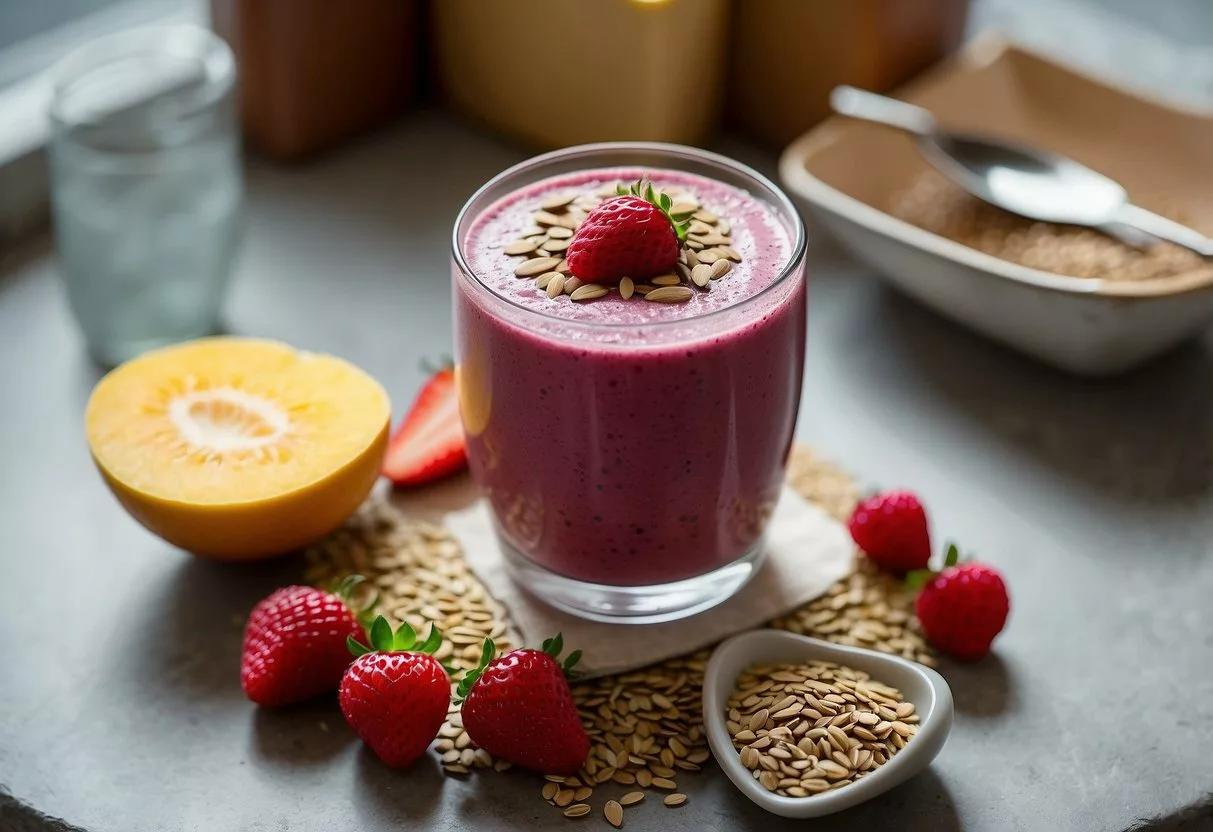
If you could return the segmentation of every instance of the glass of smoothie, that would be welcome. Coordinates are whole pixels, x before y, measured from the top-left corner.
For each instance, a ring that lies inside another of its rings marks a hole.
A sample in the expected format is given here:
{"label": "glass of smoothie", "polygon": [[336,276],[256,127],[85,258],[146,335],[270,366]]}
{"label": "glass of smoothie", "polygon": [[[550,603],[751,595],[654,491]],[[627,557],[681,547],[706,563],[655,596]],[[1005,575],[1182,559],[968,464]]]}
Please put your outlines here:
{"label": "glass of smoothie", "polygon": [[[806,323],[805,230],[793,205],[777,187],[755,171],[724,157],[690,147],[647,143],[610,143],[573,147],[533,158],[497,175],[470,198],[455,223],[453,242],[453,277],[458,387],[471,471],[492,511],[502,552],[515,582],[552,606],[589,619],[641,623],[671,620],[707,609],[740,590],[762,564],[764,531],[781,492],[801,395]],[[635,275],[616,272],[653,251],[666,252],[672,238],[678,259],[660,274],[636,265]],[[648,204],[648,225],[604,230],[600,220],[612,212],[626,227]]]}

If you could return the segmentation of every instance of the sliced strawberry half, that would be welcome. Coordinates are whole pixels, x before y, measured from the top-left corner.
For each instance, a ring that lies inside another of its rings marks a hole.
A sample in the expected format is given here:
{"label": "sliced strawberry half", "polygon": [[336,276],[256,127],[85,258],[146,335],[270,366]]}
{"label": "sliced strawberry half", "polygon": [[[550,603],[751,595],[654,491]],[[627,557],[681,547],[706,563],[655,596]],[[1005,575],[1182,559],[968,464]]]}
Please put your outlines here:
{"label": "sliced strawberry half", "polygon": [[467,464],[465,437],[460,418],[458,399],[453,369],[448,367],[437,372],[428,380],[414,402],[408,414],[390,440],[382,473],[398,486],[418,486],[463,470]]}

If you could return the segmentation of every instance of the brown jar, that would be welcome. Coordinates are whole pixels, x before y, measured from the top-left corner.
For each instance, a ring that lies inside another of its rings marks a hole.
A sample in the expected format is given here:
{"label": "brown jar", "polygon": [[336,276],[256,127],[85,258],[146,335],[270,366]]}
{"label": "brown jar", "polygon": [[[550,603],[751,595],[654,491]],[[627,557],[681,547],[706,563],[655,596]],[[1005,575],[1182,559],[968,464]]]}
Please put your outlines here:
{"label": "brown jar", "polygon": [[213,27],[234,48],[239,72],[242,117],[246,136],[255,148],[278,159],[295,160],[326,150],[397,117],[412,102],[416,72],[416,10],[414,0],[211,0]]}
{"label": "brown jar", "polygon": [[830,115],[829,94],[834,86],[845,83],[883,93],[897,86],[953,52],[962,42],[969,4],[968,0],[736,0],[730,38],[730,70],[726,108],[728,120],[741,131],[779,148]]}

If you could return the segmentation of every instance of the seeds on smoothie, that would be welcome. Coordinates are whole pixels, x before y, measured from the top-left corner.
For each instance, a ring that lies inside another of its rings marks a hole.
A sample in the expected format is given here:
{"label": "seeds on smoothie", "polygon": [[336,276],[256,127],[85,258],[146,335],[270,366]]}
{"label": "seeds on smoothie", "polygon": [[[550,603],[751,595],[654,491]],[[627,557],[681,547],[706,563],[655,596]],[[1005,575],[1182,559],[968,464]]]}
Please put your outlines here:
{"label": "seeds on smoothie", "polygon": [[596,284],[587,284],[579,287],[570,294],[571,300],[576,301],[591,300],[603,297],[608,294],[608,289],[604,286]]}
{"label": "seeds on smoothie", "polygon": [[632,296],[635,287],[633,281],[628,276],[621,279],[619,285],[619,289],[621,297],[626,300]]}
{"label": "seeds on smoothie", "polygon": [[538,289],[546,289],[549,283],[553,278],[563,276],[556,272],[547,272],[536,278],[535,284]]}
{"label": "seeds on smoothie", "polygon": [[[518,277],[534,277],[557,271],[566,277],[562,293],[572,295],[581,285],[562,255],[570,247],[575,231],[591,210],[604,199],[615,195],[614,186],[604,186],[593,193],[572,191],[555,193],[544,198],[531,216],[534,224],[517,239],[505,244],[502,249],[510,256],[542,255],[525,261],[514,271]],[[708,289],[710,279],[719,279],[724,273],[694,280],[692,270],[702,263],[710,264],[727,255],[717,248],[715,259],[696,254],[717,245],[728,245],[729,225],[715,213],[702,207],[694,195],[681,188],[667,188],[664,193],[673,200],[670,213],[690,220],[689,235],[680,248],[674,273],[653,278],[652,287],[676,287],[685,282],[692,282],[700,288]],[[646,297],[652,290],[639,288],[633,281],[630,290],[625,290],[622,280],[619,285],[621,298],[626,300],[636,295]],[[683,302],[682,293],[657,296],[664,302]],[[549,290],[551,278],[535,282],[538,289]],[[559,260],[549,265],[547,254]],[[731,259],[738,263],[740,259],[733,250]],[[578,300],[594,299],[586,295],[578,295]]]}
{"label": "seeds on smoothie", "polygon": [[577,197],[576,192],[566,192],[553,194],[544,199],[540,206],[542,211],[552,212],[556,212],[563,209],[573,202]]}
{"label": "seeds on smoothie", "polygon": [[506,244],[503,249],[504,253],[508,255],[524,255],[533,252],[537,246],[533,241],[526,239],[517,239]]}
{"label": "seeds on smoothie", "polygon": [[696,254],[701,263],[712,264],[726,256],[721,251],[715,248],[706,248]]}
{"label": "seeds on smoothie", "polygon": [[648,293],[644,299],[651,301],[667,303],[682,303],[691,300],[694,294],[690,288],[685,286],[661,286]]}
{"label": "seeds on smoothie", "polygon": [[634,293],[642,296],[646,296],[658,287],[648,284],[634,284]]}
{"label": "seeds on smoothie", "polygon": [[542,273],[555,270],[555,267],[561,262],[559,258],[551,257],[539,257],[526,260],[515,269],[514,274],[519,277],[532,277],[537,276]]}
{"label": "seeds on smoothie", "polygon": [[709,280],[718,280],[730,271],[731,265],[729,259],[720,259],[711,264],[709,276]]}
{"label": "seeds on smoothie", "polygon": [[554,299],[563,293],[565,284],[565,278],[558,274],[551,278],[546,287],[547,294],[550,299]]}
{"label": "seeds on smoothie", "polygon": [[[706,287],[712,278],[712,273],[715,266],[702,263],[691,269],[691,279],[693,283],[701,288]],[[716,261],[719,262],[728,262],[726,261]]]}
{"label": "seeds on smoothie", "polygon": [[[825,661],[754,666],[739,676],[728,704],[733,743],[745,765],[765,789],[784,796],[803,797],[851,784],[886,762],[918,731],[911,703],[902,702],[900,691],[874,680],[866,673]],[[902,721],[884,719],[886,712],[896,717],[899,706],[906,715]]]}

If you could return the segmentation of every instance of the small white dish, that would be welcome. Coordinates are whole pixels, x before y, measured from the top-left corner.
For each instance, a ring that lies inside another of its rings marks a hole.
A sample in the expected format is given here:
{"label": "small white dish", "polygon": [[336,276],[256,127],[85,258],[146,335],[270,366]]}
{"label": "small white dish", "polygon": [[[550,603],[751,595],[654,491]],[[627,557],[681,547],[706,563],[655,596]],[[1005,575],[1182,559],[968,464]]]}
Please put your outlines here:
{"label": "small white dish", "polygon": [[[758,806],[778,815],[791,818],[817,817],[839,812],[880,795],[926,769],[942,748],[952,726],[954,711],[951,690],[942,676],[935,671],[899,657],[865,649],[842,646],[780,630],[764,629],[741,634],[722,643],[713,653],[706,670],[703,695],[704,721],[712,753],[731,781]],[[727,704],[738,676],[752,665],[814,659],[829,661],[869,673],[876,680],[900,689],[906,700],[913,703],[920,720],[918,733],[888,762],[856,782],[843,788],[802,798],[781,796],[767,791],[742,764],[726,726]]]}

